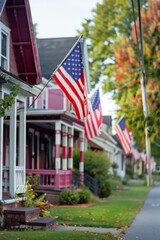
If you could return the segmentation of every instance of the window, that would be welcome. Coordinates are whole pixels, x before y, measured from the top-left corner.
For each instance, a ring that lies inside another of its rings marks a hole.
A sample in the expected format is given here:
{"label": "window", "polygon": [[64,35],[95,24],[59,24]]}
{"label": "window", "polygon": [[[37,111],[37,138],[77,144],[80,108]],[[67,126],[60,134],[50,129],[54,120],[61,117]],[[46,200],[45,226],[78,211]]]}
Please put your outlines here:
{"label": "window", "polygon": [[0,66],[6,70],[10,71],[9,70],[9,49],[10,35],[10,31],[8,27],[7,27],[2,23],[0,23],[0,38],[1,36],[0,45]]}

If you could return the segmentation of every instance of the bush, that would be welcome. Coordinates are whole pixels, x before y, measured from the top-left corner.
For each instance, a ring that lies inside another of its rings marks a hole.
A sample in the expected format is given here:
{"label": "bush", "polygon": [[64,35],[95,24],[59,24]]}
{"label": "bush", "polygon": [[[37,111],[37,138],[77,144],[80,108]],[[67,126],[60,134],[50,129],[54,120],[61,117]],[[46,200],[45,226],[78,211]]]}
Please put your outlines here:
{"label": "bush", "polygon": [[62,191],[59,196],[59,201],[61,205],[73,205],[78,203],[79,201],[79,193],[75,190],[71,189],[67,189],[63,191]]}
{"label": "bush", "polygon": [[91,198],[92,196],[90,191],[87,187],[83,187],[81,191],[79,193],[79,203],[87,203],[91,202]]}
{"label": "bush", "polygon": [[99,151],[95,152],[91,151],[87,151],[84,155],[85,161],[84,168],[86,173],[93,177],[97,179],[98,185],[98,196],[101,197],[108,197],[111,193],[111,186],[108,179],[109,179],[109,170],[111,166],[111,164],[108,158],[107,153]]}
{"label": "bush", "polygon": [[111,183],[107,180],[103,181],[100,181],[99,183],[98,192],[98,196],[101,198],[106,198],[111,195],[112,191]]}
{"label": "bush", "polygon": [[[84,152],[84,172],[92,177],[97,179],[99,191],[99,197],[108,197],[111,193],[111,188],[108,178],[109,180],[109,170],[111,166],[111,164],[108,158],[108,156],[106,152],[98,151],[93,151],[87,150],[89,151]],[[78,169],[79,163],[79,151],[76,149],[75,148],[73,153],[74,163],[74,168]],[[107,187],[107,189],[104,188]]]}

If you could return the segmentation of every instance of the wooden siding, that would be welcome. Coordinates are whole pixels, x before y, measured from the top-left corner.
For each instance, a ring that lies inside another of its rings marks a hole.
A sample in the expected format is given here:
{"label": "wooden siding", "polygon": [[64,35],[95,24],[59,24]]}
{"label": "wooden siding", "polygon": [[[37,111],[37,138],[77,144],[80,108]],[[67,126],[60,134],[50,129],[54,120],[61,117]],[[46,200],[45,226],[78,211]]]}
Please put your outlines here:
{"label": "wooden siding", "polygon": [[63,93],[61,89],[48,89],[48,109],[61,110],[63,110],[65,108],[64,103],[64,97]]}
{"label": "wooden siding", "polygon": [[41,93],[37,99],[36,102],[37,105],[36,106],[37,109],[43,109],[43,95],[42,94],[44,93]]}

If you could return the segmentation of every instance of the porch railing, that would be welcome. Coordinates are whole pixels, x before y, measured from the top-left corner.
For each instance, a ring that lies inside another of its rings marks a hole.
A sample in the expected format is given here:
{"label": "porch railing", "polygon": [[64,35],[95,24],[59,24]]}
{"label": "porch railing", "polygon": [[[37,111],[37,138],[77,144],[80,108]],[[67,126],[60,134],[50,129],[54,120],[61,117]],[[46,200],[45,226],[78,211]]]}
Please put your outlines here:
{"label": "porch railing", "polygon": [[[16,191],[15,189],[16,193],[23,193],[24,191],[24,185],[25,181],[24,183],[25,175],[24,177],[25,172],[24,171],[24,167],[22,166],[16,166],[15,171]],[[10,178],[10,171],[8,166],[3,166],[3,192],[9,192],[10,184],[9,180]]]}
{"label": "porch railing", "polygon": [[24,168],[23,166],[16,166],[15,173],[16,171],[16,193],[23,193],[24,191],[25,178],[24,173],[25,175]]}
{"label": "porch railing", "polygon": [[8,192],[9,190],[9,167],[7,166],[3,166],[3,192]]}
{"label": "porch railing", "polygon": [[49,170],[43,169],[39,170],[33,169],[27,169],[26,172],[27,175],[31,174],[33,176],[38,174],[39,176],[39,186],[42,187],[46,187],[56,189],[60,189],[72,187],[72,171],[70,170]]}

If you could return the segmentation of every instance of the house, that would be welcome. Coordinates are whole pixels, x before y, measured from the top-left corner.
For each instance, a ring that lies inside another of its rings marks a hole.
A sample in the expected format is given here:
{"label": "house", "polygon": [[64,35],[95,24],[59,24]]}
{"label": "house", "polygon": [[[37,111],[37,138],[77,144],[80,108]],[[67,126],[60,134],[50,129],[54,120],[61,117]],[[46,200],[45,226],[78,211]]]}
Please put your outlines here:
{"label": "house", "polygon": [[[65,96],[61,89],[56,84],[51,77],[52,73],[56,70],[57,66],[60,64],[77,41],[77,37],[71,37],[67,38],[37,39],[37,43],[43,79],[42,84],[38,86],[43,90],[40,96],[35,100],[31,96],[28,100],[27,119],[27,123],[26,127],[27,131],[26,166],[26,173],[32,175],[39,174],[39,186],[44,192],[46,189],[55,190],[65,189],[73,186],[73,148],[76,147],[80,149],[79,170],[80,180],[79,185],[83,185],[84,159],[84,122],[77,119],[74,113],[72,106]],[[84,63],[86,58],[85,42],[81,43],[83,53]]]}
{"label": "house", "polygon": [[6,203],[13,201],[17,193],[23,193],[26,173],[26,98],[29,96],[36,96],[39,92],[35,86],[41,82],[41,73],[37,49],[34,34],[30,9],[28,0],[21,0],[17,1],[11,0],[0,0],[0,56],[0,99],[6,99],[12,92],[11,88],[15,83],[19,88],[19,93],[14,103],[7,113],[7,118],[0,118],[0,201],[4,199]]}

